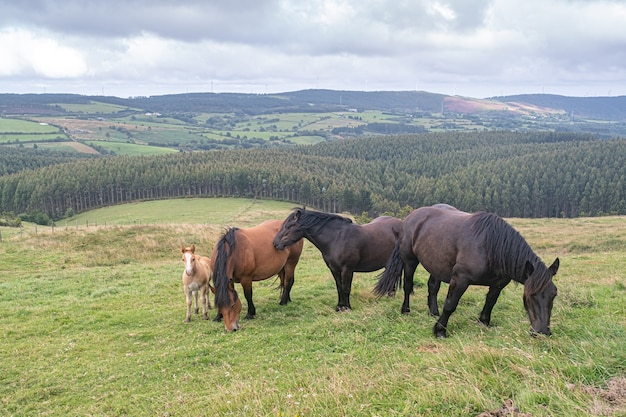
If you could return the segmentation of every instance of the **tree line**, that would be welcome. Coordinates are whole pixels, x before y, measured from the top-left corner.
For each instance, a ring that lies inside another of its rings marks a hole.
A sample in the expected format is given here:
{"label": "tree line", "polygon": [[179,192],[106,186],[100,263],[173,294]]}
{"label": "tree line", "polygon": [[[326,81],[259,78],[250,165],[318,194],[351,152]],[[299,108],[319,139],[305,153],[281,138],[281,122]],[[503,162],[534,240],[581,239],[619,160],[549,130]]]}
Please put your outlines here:
{"label": "tree line", "polygon": [[380,137],[326,142],[318,145],[271,149],[228,150],[184,153],[155,156],[112,156],[55,163],[0,176],[0,212],[22,213],[39,210],[53,219],[99,207],[140,200],[201,196],[227,196],[284,200],[332,212],[367,213],[371,216],[406,213],[408,209],[443,202],[467,211],[488,210],[507,217],[573,217],[587,215],[626,214],[626,139],[600,140],[592,135],[544,132],[540,133],[490,132],[452,133]]}

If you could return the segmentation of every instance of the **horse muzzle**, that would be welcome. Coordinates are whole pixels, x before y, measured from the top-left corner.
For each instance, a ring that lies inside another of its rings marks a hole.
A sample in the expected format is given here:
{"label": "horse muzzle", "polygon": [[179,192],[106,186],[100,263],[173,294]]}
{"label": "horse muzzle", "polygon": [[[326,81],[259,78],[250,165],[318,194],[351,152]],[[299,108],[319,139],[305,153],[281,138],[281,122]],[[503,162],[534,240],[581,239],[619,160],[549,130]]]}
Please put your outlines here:
{"label": "horse muzzle", "polygon": [[538,337],[539,335],[550,336],[552,335],[551,330],[549,327],[547,327],[543,329],[535,329],[532,325],[530,328],[530,335],[533,337]]}
{"label": "horse muzzle", "polygon": [[273,239],[273,245],[276,250],[281,250],[285,249],[286,245],[280,240]]}

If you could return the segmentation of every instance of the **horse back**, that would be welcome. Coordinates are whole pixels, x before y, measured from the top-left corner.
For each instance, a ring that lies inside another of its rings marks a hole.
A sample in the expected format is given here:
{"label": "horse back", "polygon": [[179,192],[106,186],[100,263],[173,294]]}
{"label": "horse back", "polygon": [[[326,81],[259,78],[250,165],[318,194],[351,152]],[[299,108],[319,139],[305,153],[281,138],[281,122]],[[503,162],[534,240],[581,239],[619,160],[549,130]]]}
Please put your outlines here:
{"label": "horse back", "polygon": [[383,268],[392,252],[402,228],[402,220],[388,216],[382,216],[375,219],[371,222],[363,225],[358,225],[350,224],[349,231],[339,236],[333,244],[333,250],[337,252],[330,257],[326,256],[328,262],[335,258],[339,264],[346,265],[354,269],[355,272],[369,272]]}
{"label": "horse back", "polygon": [[272,242],[275,236],[281,228],[283,220],[268,220],[258,225],[247,229],[241,229],[237,231],[236,238],[236,245],[237,249],[235,254],[232,255],[236,257],[233,264],[234,270],[233,276],[240,278],[245,276],[251,277],[253,281],[266,279],[280,272],[289,261],[295,266],[299,259],[303,246],[303,241],[301,240],[282,250],[276,250]]}
{"label": "horse back", "polygon": [[197,265],[198,271],[200,275],[200,279],[206,282],[209,282],[212,276],[211,258],[204,256],[200,256],[198,262],[197,260]]}
{"label": "horse back", "polygon": [[437,279],[448,283],[452,275],[452,270],[457,263],[462,262],[464,257],[470,258],[476,256],[479,242],[470,242],[467,237],[471,232],[469,221],[471,214],[455,209],[450,206],[441,206],[425,207],[415,210],[405,219],[401,240],[402,244],[401,249],[405,254],[409,253],[413,254],[426,270]]}

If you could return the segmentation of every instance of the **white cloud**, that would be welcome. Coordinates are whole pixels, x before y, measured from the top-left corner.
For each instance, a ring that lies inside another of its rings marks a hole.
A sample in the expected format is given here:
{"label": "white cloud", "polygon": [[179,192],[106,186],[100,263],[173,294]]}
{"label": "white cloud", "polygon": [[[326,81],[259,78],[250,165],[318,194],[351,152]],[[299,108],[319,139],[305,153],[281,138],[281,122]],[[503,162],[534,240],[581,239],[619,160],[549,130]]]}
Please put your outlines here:
{"label": "white cloud", "polygon": [[84,76],[88,74],[87,66],[80,51],[60,44],[58,40],[47,37],[43,37],[22,29],[9,29],[0,31],[0,55],[2,59],[0,63],[0,76],[17,76],[31,74],[47,78],[74,78]]}
{"label": "white cloud", "polygon": [[616,0],[401,0],[390,2],[379,0],[267,0],[202,1],[198,0],[112,0],[107,2],[46,0],[22,2],[0,0],[0,91],[11,91],[21,86],[45,84],[59,88],[80,88],[84,85],[115,85],[117,94],[138,95],[188,91],[207,91],[210,85],[247,92],[263,90],[282,91],[301,88],[374,89],[418,89],[483,97],[504,92],[547,92],[571,95],[594,94],[626,94],[626,32],[622,27],[626,17],[626,3]]}

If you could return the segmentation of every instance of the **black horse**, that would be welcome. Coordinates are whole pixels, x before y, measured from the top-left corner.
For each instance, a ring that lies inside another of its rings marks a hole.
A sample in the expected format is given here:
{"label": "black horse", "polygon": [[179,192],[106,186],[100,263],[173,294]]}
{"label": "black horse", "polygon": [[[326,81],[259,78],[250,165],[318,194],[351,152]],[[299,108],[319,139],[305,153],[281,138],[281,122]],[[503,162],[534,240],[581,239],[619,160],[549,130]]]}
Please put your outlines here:
{"label": "black horse", "polygon": [[550,320],[553,301],[557,294],[557,289],[552,279],[559,267],[558,257],[549,268],[542,262],[519,233],[501,218],[495,214],[483,212],[468,214],[445,204],[416,209],[403,221],[403,228],[393,252],[373,292],[380,296],[393,292],[399,287],[401,275],[404,271],[404,300],[401,313],[410,313],[409,297],[413,290],[414,273],[419,263],[430,273],[428,285],[428,302],[430,313],[438,317],[437,294],[441,281],[450,283],[442,314],[432,330],[437,337],[446,337],[449,317],[455,310],[461,297],[470,285],[482,285],[490,287],[479,320],[482,324],[489,325],[493,308],[502,290],[512,279],[524,285],[523,301],[530,320],[532,334],[540,333],[550,335]]}
{"label": "black horse", "polygon": [[350,219],[338,215],[297,208],[285,219],[281,228],[274,238],[274,245],[279,251],[304,237],[319,249],[326,264],[332,273],[336,283],[338,298],[337,311],[351,310],[350,299],[351,286],[354,272],[369,272],[378,270],[384,267],[392,252],[402,225],[401,220],[387,216],[382,216],[365,225],[357,225]]}

